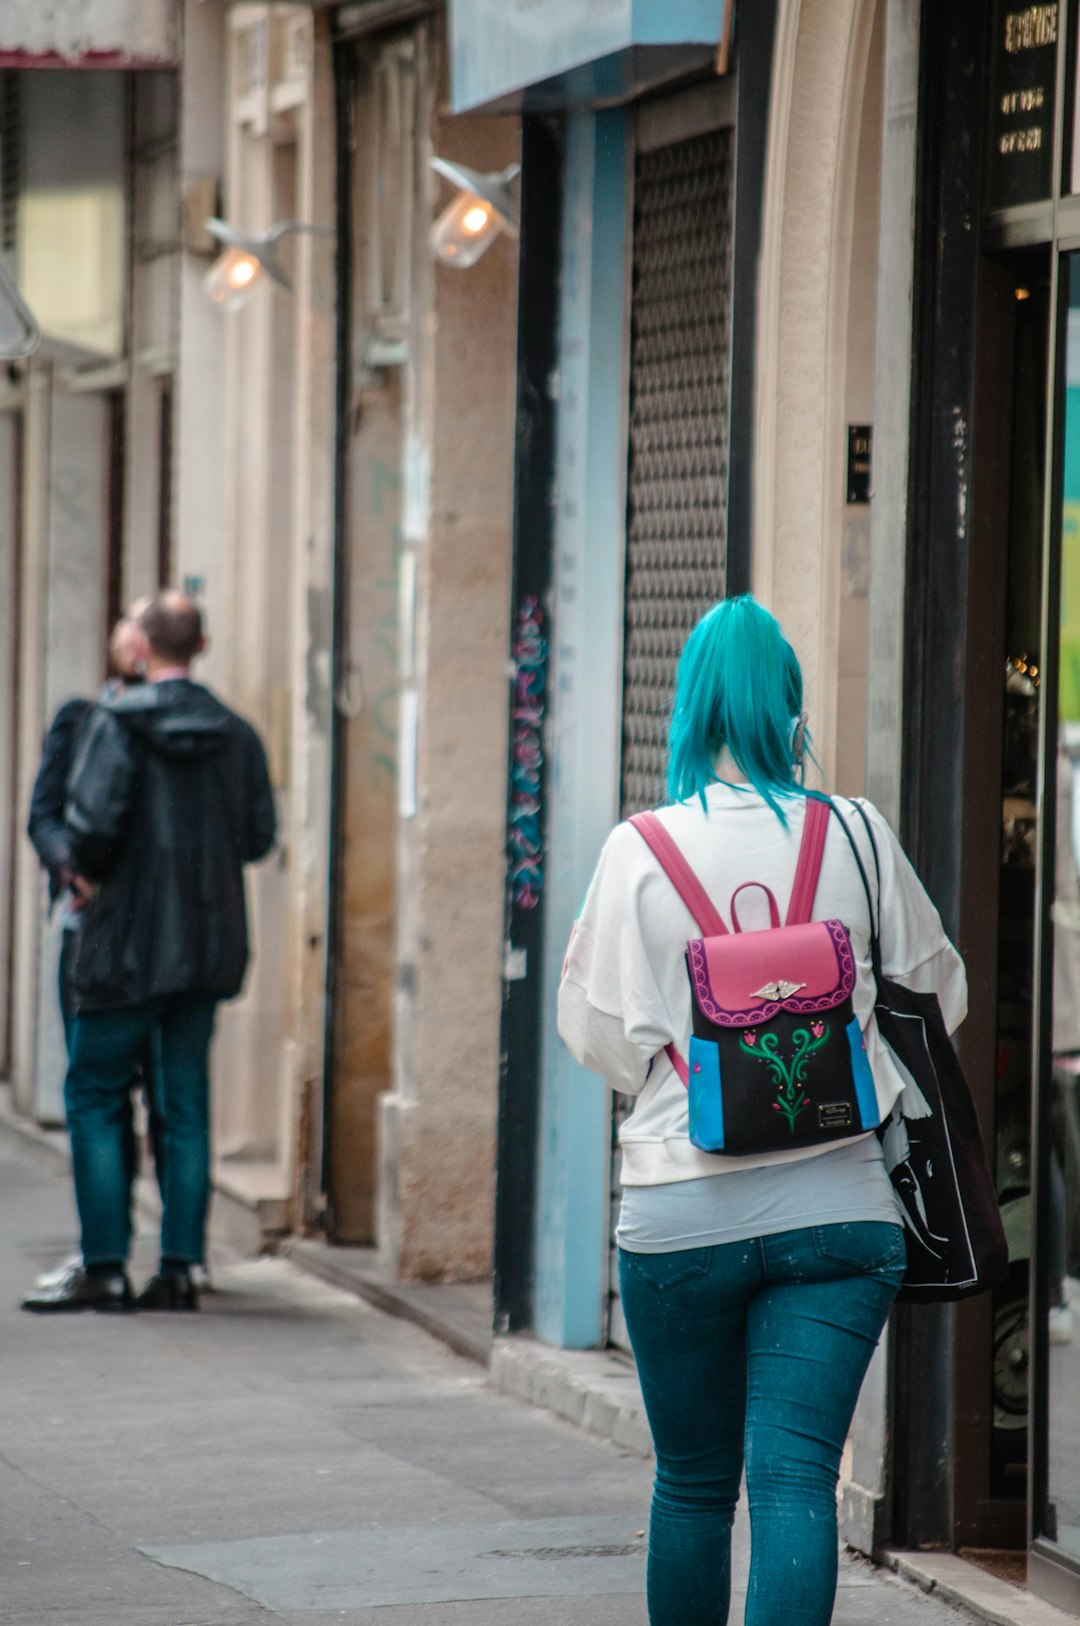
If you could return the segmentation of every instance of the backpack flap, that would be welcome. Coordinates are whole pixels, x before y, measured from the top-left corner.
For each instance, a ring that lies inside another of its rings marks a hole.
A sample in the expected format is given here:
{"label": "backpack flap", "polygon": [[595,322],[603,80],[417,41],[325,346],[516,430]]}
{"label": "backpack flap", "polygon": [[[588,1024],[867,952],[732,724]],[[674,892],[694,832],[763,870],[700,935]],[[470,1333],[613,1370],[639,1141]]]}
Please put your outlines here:
{"label": "backpack flap", "polygon": [[738,1156],[843,1139],[877,1126],[879,1113],[861,1029],[852,1006],[857,972],[849,935],[843,923],[834,920],[691,940],[686,955],[691,984],[693,1032],[689,1054],[690,1138],[699,1149]]}
{"label": "backpack flap", "polygon": [[695,1009],[718,1028],[746,1028],[770,1021],[782,1010],[794,1015],[812,1015],[837,1008],[854,993],[856,969],[848,931],[841,922],[834,920],[781,928],[690,940],[687,947],[687,961]]}

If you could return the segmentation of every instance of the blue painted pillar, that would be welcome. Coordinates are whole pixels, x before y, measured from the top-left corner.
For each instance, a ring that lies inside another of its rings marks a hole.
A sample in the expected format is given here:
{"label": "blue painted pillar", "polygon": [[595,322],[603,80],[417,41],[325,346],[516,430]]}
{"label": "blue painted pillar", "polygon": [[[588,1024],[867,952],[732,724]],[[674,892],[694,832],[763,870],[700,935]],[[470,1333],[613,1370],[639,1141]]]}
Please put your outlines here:
{"label": "blue painted pillar", "polygon": [[556,993],[565,947],[603,841],[618,818],[626,497],[629,208],[627,121],[623,111],[574,114],[567,125],[558,391],[557,506],[552,718],[542,1091],[538,1194],[535,1323],[538,1337],[562,1347],[592,1347],[603,1337],[609,1219],[611,1096],[599,1079],[576,1066],[556,1032]]}

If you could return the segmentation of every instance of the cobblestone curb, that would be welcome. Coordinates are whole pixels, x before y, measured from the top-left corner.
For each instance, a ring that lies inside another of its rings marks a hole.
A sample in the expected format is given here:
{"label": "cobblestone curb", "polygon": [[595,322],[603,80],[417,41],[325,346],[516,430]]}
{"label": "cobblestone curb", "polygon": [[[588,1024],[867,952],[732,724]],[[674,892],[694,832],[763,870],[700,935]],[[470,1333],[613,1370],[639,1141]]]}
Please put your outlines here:
{"label": "cobblestone curb", "polygon": [[964,1559],[950,1553],[887,1551],[880,1555],[880,1562],[895,1571],[901,1578],[991,1626],[1075,1626],[1075,1617],[992,1575]]}
{"label": "cobblestone curb", "polygon": [[496,1390],[552,1412],[593,1435],[641,1457],[652,1458],[652,1446],[636,1373],[630,1363],[606,1351],[567,1351],[555,1349],[525,1335],[495,1340],[492,1352],[489,1381]]}

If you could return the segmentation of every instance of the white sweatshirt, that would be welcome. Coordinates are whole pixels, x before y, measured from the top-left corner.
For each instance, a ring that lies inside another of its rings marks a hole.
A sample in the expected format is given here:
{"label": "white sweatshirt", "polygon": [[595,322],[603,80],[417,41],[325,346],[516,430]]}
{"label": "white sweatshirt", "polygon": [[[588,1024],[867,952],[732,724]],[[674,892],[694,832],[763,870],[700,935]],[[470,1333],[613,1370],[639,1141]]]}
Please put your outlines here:
{"label": "white sweatshirt", "polygon": [[[691,1030],[691,998],[683,950],[700,929],[642,837],[626,822],[616,827],[605,844],[568,948],[558,1001],[558,1030],[575,1058],[616,1090],[637,1097],[633,1112],[620,1128],[623,1185],[655,1185],[821,1155],[835,1144],[730,1159],[699,1151],[689,1141],[687,1093],[663,1051],[672,1040],[685,1057]],[[802,798],[784,801],[788,829],[754,790],[717,783],[706,790],[707,815],[698,800],[661,809],[659,815],[728,925],[732,892],[744,881],[760,881],[772,890],[784,916],[792,888],[806,804]],[[964,964],[944,933],[939,915],[883,816],[863,801],[874,832],[881,868],[880,938],[884,973],[913,989],[938,994],[947,1028],[953,1032],[966,1016],[967,992]],[[876,1028],[867,898],[847,839],[833,817],[830,823],[812,918],[841,920],[850,932],[858,969],[853,1006],[863,1028],[882,1117],[888,1116],[905,1082]],[[873,892],[876,886],[873,856],[859,814],[838,798],[835,804],[855,835]],[[739,899],[740,923],[751,930],[769,925],[764,894],[749,891]]]}

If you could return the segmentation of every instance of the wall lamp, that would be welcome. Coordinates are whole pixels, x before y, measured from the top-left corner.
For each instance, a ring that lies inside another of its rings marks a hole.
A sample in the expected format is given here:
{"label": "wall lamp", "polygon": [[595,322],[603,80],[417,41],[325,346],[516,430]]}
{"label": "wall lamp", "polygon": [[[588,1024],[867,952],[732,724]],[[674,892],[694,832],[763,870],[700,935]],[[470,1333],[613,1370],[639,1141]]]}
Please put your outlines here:
{"label": "wall lamp", "polygon": [[239,310],[248,301],[265,276],[287,291],[292,292],[292,284],[277,259],[276,251],[278,242],[287,234],[334,235],[333,228],[310,225],[292,220],[279,221],[264,232],[243,232],[224,221],[212,217],[205,220],[205,229],[223,248],[206,275],[205,286],[210,301],[227,311]]}
{"label": "wall lamp", "polygon": [[510,191],[510,185],[520,172],[520,164],[514,163],[501,172],[483,173],[435,156],[430,161],[431,167],[457,190],[457,195],[435,222],[432,232],[432,250],[444,265],[465,269],[475,264],[501,233],[517,239],[519,232],[519,206]]}
{"label": "wall lamp", "polygon": [[21,296],[16,285],[4,266],[0,262],[0,358],[7,360],[25,359],[35,352],[41,343],[41,332],[35,317]]}

